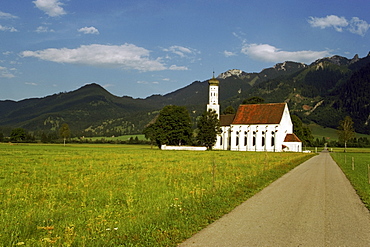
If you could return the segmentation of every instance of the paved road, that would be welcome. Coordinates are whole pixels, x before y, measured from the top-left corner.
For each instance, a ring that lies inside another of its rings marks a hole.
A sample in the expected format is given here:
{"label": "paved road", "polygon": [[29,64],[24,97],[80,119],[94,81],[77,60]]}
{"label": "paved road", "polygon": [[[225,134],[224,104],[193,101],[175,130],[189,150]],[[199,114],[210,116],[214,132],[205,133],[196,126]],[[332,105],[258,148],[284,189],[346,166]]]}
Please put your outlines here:
{"label": "paved road", "polygon": [[364,206],[347,179],[328,153],[320,153],[320,155],[313,157],[288,173],[223,217],[180,245],[181,247],[196,246],[210,246],[214,247],[221,246],[304,246],[370,246],[370,213]]}

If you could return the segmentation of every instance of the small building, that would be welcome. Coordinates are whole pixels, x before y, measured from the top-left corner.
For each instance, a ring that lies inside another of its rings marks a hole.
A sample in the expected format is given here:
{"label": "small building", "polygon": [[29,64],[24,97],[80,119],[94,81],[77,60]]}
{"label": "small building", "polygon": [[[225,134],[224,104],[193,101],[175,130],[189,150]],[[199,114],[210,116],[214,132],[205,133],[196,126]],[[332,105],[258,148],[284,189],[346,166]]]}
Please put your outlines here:
{"label": "small building", "polygon": [[252,104],[244,105],[240,105],[235,114],[219,115],[218,94],[218,90],[219,84],[218,80],[213,77],[209,82],[210,87],[209,102],[207,106],[207,110],[214,110],[218,114],[221,126],[222,133],[217,136],[217,140],[213,149],[223,150],[244,151],[257,151],[280,152],[284,151],[297,152],[302,152],[302,143],[298,137],[293,133],[293,127],[287,103]]}

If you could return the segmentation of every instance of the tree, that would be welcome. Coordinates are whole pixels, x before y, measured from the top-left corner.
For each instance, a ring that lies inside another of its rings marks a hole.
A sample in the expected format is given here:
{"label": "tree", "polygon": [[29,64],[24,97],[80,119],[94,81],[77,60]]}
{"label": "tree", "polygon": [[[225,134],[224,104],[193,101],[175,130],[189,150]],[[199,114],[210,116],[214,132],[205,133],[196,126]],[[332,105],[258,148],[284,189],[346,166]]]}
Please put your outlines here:
{"label": "tree", "polygon": [[235,110],[232,106],[228,106],[228,108],[227,106],[223,112],[224,115],[229,114],[235,114]]}
{"label": "tree", "polygon": [[10,140],[15,142],[24,141],[26,138],[26,131],[22,128],[17,128],[12,130],[10,136]]}
{"label": "tree", "polygon": [[61,137],[62,137],[64,142],[64,145],[65,147],[66,139],[70,137],[70,131],[69,127],[67,123],[64,123],[59,130],[59,133]]}
{"label": "tree", "polygon": [[244,104],[261,104],[265,102],[266,101],[262,98],[257,96],[252,96],[254,97],[251,97],[247,99],[246,99],[241,103]]}
{"label": "tree", "polygon": [[166,145],[185,145],[190,144],[192,135],[191,120],[188,110],[182,106],[169,105],[164,107],[160,112],[158,117],[154,123],[149,125],[145,128],[144,132],[151,140],[155,140],[158,146],[160,147],[165,144]]}
{"label": "tree", "polygon": [[314,139],[314,138],[309,127],[304,125],[299,117],[295,115],[291,115],[291,117],[293,125],[294,135],[295,133],[300,140],[301,140],[304,145],[304,146],[308,146],[312,144]]}
{"label": "tree", "polygon": [[339,122],[338,130],[337,134],[338,132],[339,141],[340,141],[344,142],[344,146],[345,146],[344,152],[346,152],[347,144],[348,141],[355,136],[355,131],[353,125],[354,123],[351,118],[352,117],[346,116],[344,119]]}
{"label": "tree", "polygon": [[203,145],[207,147],[207,149],[211,150],[215,143],[217,139],[217,135],[221,133],[220,123],[216,112],[211,110],[204,112],[198,121],[197,125],[199,132],[197,136],[197,140]]}

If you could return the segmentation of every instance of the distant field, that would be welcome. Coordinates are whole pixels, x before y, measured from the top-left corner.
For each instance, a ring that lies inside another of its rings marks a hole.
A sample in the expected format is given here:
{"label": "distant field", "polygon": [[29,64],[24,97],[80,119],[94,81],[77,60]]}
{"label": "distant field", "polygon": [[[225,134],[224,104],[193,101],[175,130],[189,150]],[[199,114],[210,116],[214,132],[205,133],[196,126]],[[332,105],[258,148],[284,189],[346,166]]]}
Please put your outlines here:
{"label": "distant field", "polygon": [[[337,141],[338,139],[337,130],[332,128],[325,128],[316,124],[310,124],[309,127],[315,139],[317,138],[321,139],[324,137],[328,140],[333,140]],[[366,137],[369,139],[370,139],[370,135],[360,134],[356,133],[356,138],[362,137]]]}
{"label": "distant field", "polygon": [[0,246],[171,246],[175,246],[216,219],[220,217],[297,165],[308,159],[313,154],[293,153],[254,153],[222,151],[190,152],[186,151],[163,151],[146,146],[122,145],[96,145],[80,144],[63,146],[59,145],[18,145],[0,144]]}
{"label": "distant field", "polygon": [[[370,165],[370,148],[366,149],[362,148],[356,149],[349,149],[347,153],[341,152],[335,152],[330,154],[336,162],[340,167],[345,174],[368,209],[370,210],[370,191],[369,176],[368,165]],[[352,158],[354,164],[352,167]]]}
{"label": "distant field", "polygon": [[131,138],[135,139],[137,136],[138,140],[147,140],[143,134],[138,134],[136,135],[126,135],[120,136],[102,137],[86,137],[86,139],[91,139],[92,141],[99,140],[103,139],[107,141],[127,141]]}

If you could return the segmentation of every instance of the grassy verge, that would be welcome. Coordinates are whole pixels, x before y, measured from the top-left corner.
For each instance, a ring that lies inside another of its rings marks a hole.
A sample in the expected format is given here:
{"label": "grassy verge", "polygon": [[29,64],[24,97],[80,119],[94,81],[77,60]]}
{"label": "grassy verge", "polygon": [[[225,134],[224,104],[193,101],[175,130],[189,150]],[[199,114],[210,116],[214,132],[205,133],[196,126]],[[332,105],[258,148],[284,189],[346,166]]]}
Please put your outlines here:
{"label": "grassy verge", "polygon": [[[368,164],[370,164],[370,149],[361,149],[350,149],[351,152],[343,153],[344,152],[331,153],[333,158],[340,167],[350,181],[359,196],[369,210],[370,210],[370,189],[368,169]],[[352,160],[354,161],[354,165],[352,165]]]}
{"label": "grassy verge", "polygon": [[258,153],[217,151],[207,152],[163,151],[146,146],[98,145],[69,145],[65,147],[58,145],[16,145],[0,144],[0,246],[175,246],[226,213],[285,173],[312,156],[312,154],[292,153]]}

